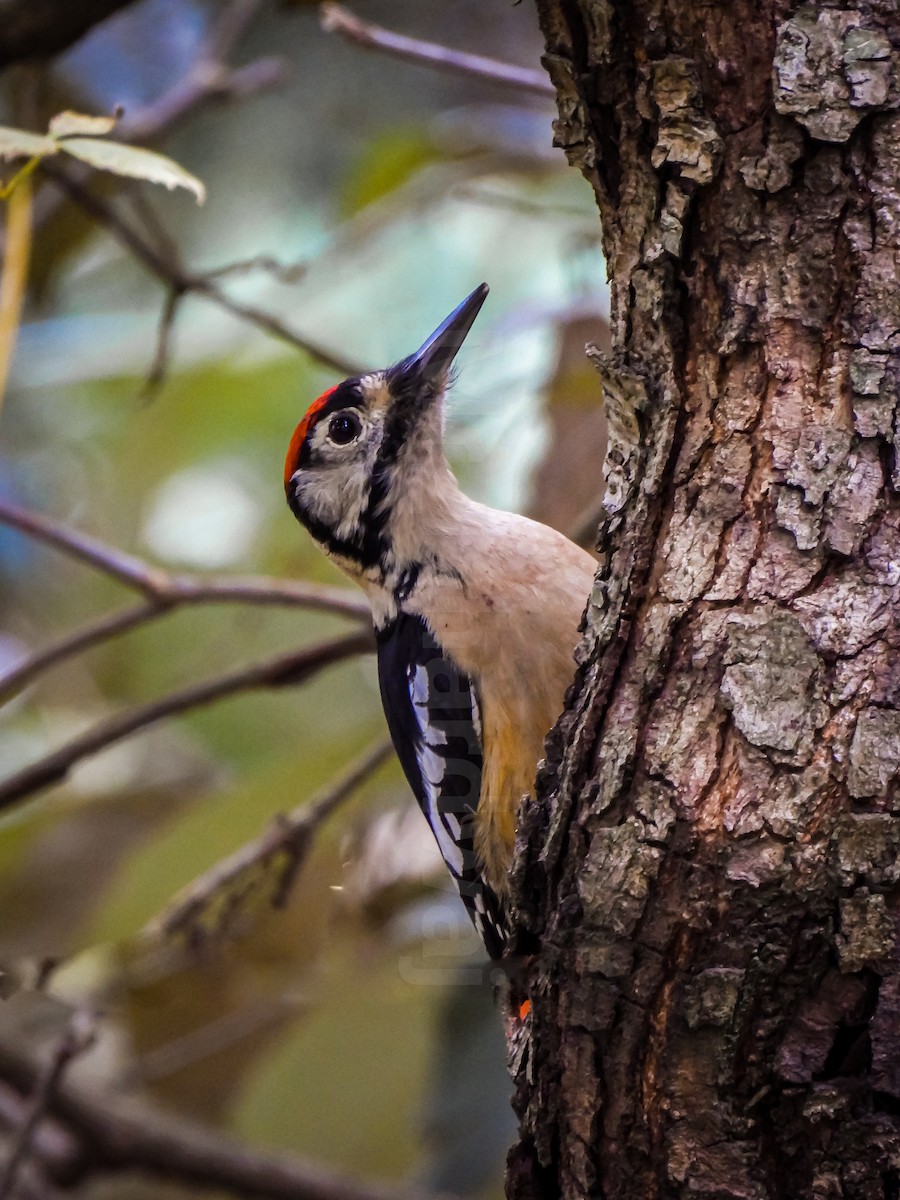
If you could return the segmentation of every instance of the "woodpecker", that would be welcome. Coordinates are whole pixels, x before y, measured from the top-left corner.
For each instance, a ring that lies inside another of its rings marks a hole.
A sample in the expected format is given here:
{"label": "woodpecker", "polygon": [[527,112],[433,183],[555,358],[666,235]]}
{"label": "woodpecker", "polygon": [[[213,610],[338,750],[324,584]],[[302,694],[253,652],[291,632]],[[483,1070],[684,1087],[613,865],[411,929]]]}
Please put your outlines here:
{"label": "woodpecker", "polygon": [[491,959],[501,957],[508,934],[506,903],[518,804],[532,788],[545,737],[562,710],[565,691],[574,674],[574,651],[580,621],[593,580],[595,560],[560,533],[527,518],[487,507],[462,493],[443,453],[443,404],[452,364],[489,291],[484,283],[474,290],[414,353],[392,367],[345,380],[313,402],[293,434],[285,463],[285,491],[291,510],[329,557],[364,589],[373,612],[381,697],[390,735],[408,781]]}

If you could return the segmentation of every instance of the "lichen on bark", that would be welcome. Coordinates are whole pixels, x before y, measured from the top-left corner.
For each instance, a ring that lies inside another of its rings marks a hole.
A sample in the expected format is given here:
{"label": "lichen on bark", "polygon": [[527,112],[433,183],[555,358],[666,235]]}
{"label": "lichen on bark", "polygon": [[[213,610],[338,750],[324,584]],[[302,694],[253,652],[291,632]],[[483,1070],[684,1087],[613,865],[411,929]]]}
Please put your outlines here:
{"label": "lichen on bark", "polygon": [[818,729],[824,724],[828,714],[819,692],[820,662],[797,617],[781,610],[759,609],[748,614],[733,613],[726,626],[728,642],[720,691],[736,728],[751,745],[787,755],[787,762],[804,765],[811,757]]}
{"label": "lichen on bark", "polygon": [[773,95],[775,108],[780,113],[793,116],[818,140],[833,142],[846,142],[867,112],[888,104],[892,91],[896,102],[894,81],[896,58],[887,30],[870,25],[863,9],[821,5],[803,5],[778,28],[773,68],[774,78]]}

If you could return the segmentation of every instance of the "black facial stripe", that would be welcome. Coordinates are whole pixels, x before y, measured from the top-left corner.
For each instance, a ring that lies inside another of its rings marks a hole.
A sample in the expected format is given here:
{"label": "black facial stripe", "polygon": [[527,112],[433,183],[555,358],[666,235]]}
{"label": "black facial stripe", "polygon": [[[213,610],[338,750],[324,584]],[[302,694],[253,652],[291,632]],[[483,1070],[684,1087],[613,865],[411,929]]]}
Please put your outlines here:
{"label": "black facial stripe", "polygon": [[333,528],[316,517],[299,503],[294,483],[289,480],[285,490],[288,504],[297,519],[309,532],[313,538],[328,550],[358,564],[364,570],[386,563],[389,544],[383,533],[384,517],[379,518],[376,522],[371,521],[368,514],[371,507],[371,501],[363,511],[361,518],[352,534],[347,538],[340,538],[335,535]]}
{"label": "black facial stripe", "polygon": [[385,380],[392,399],[374,466],[368,502],[360,521],[361,544],[359,560],[369,567],[385,561],[390,547],[390,540],[387,531],[388,513],[384,504],[401,451],[408,441],[421,414],[435,401],[437,387],[423,380],[412,359],[407,359],[388,369],[385,374]]}
{"label": "black facial stripe", "polygon": [[391,406],[385,428],[376,466],[376,474],[380,467],[389,468],[396,463],[403,447],[410,437],[422,413],[434,403],[439,389],[435,382],[424,380],[412,357],[402,361],[386,371],[386,384],[395,401]]}
{"label": "black facial stripe", "polygon": [[382,502],[386,495],[389,482],[389,473],[382,468],[380,450],[374,469],[367,504],[362,514],[359,527],[361,535],[361,552],[366,565],[370,566],[385,561],[390,545],[386,530],[388,514]]}
{"label": "black facial stripe", "polygon": [[418,581],[423,565],[419,562],[413,562],[406,568],[402,572],[394,591],[396,599],[401,603],[409,598]]}
{"label": "black facial stripe", "polygon": [[288,503],[295,516],[307,529],[313,538],[331,553],[339,555],[364,567],[372,565],[364,560],[358,532],[349,540],[337,538],[331,528],[312,516],[298,505],[293,487],[288,487],[287,492]]}

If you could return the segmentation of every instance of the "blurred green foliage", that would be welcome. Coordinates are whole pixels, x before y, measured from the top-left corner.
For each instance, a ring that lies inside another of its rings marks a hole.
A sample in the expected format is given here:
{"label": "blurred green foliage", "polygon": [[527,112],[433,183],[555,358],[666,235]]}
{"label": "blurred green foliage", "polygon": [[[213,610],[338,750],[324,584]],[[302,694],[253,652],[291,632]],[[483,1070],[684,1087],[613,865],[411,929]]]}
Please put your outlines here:
{"label": "blurred green foliage", "polygon": [[373,137],[349,172],[342,190],[341,205],[342,215],[349,218],[367,206],[390,195],[414,178],[418,171],[440,159],[440,154],[425,130],[412,126],[406,129],[394,128]]}

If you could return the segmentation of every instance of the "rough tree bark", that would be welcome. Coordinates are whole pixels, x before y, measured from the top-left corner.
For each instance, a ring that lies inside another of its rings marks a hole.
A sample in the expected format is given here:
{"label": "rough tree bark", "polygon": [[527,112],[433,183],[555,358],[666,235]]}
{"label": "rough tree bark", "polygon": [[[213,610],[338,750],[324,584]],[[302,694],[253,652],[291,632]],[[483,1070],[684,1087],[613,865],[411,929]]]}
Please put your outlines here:
{"label": "rough tree bark", "polygon": [[900,402],[900,5],[894,0],[807,4],[763,0],[537,0],[560,111],[556,139],[595,188],[612,286],[614,354],[597,358],[612,429],[599,575],[588,611],[580,672],[521,830],[516,869],[523,951],[537,948],[532,1019],[515,1068],[521,1135],[509,1161],[511,1197],[887,1198],[900,1196],[900,657]]}

